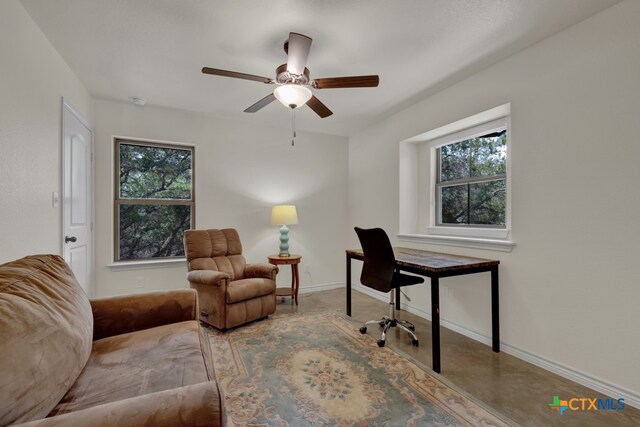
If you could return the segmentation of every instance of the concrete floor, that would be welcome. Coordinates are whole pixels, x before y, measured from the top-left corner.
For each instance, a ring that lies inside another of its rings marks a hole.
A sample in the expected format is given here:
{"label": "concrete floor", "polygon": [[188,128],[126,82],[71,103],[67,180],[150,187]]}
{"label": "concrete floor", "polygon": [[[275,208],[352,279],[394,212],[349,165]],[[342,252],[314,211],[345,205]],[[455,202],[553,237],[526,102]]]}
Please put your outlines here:
{"label": "concrete floor", "polygon": [[[489,346],[442,327],[441,332],[441,348],[442,378],[520,424],[526,426],[640,426],[640,410],[627,406],[622,411],[565,411],[562,415],[550,409],[548,405],[556,394],[562,399],[574,397],[606,398],[606,396],[502,352],[494,354]],[[427,366],[431,367],[431,322],[404,311],[399,311],[397,317],[414,322],[420,343],[419,347],[413,347],[406,333],[397,331],[387,334],[387,346],[400,350]],[[299,295],[299,306],[292,305],[288,297],[284,303],[278,298],[276,313],[309,312],[331,310],[345,315],[345,292],[343,288]],[[387,315],[389,305],[354,290],[352,297],[352,316],[355,321],[362,322]],[[368,333],[378,339],[380,330],[376,327],[370,327]]]}

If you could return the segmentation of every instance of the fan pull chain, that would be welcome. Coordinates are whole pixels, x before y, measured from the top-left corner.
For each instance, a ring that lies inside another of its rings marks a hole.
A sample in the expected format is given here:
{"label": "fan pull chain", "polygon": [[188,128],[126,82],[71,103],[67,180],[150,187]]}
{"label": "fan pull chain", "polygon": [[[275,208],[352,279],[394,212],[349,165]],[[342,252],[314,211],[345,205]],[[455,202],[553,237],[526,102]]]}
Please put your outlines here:
{"label": "fan pull chain", "polygon": [[291,145],[292,147],[295,146],[296,131],[295,122],[295,109],[292,109],[292,138]]}

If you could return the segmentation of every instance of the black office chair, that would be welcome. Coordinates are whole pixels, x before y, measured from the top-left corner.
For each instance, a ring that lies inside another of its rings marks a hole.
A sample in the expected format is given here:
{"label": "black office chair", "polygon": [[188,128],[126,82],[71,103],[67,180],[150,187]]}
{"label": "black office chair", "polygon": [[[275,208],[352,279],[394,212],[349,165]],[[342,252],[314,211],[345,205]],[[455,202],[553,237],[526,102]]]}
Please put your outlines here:
{"label": "black office chair", "polygon": [[417,276],[401,274],[396,267],[395,256],[389,239],[384,230],[380,228],[365,229],[354,227],[360,241],[364,255],[364,263],[360,280],[362,284],[373,289],[390,294],[390,306],[389,317],[385,316],[381,319],[368,321],[359,330],[364,335],[367,331],[367,325],[378,323],[382,329],[382,336],[377,342],[379,347],[384,347],[387,331],[392,327],[398,327],[406,331],[411,336],[413,345],[417,346],[419,342],[414,332],[415,327],[412,323],[405,320],[398,320],[395,316],[395,289],[403,287],[423,283],[424,278]]}

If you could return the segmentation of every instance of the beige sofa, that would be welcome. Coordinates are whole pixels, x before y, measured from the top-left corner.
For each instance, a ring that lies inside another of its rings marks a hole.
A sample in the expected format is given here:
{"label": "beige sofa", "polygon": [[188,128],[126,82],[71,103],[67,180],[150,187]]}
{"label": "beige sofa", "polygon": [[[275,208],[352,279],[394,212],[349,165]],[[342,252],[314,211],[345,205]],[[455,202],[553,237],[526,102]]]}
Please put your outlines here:
{"label": "beige sofa", "polygon": [[207,230],[185,230],[184,242],[189,271],[187,277],[191,287],[198,292],[200,311],[200,320],[222,330],[232,328],[251,321],[267,317],[276,311],[276,277],[279,267],[265,263],[248,264],[242,254],[242,245],[236,229],[209,229]]}
{"label": "beige sofa", "polygon": [[208,340],[201,330],[197,319],[198,307],[196,292],[189,289],[89,300],[62,258],[54,255],[37,255],[0,265],[0,425],[19,423],[29,426],[220,426],[225,424],[224,403],[213,374]]}

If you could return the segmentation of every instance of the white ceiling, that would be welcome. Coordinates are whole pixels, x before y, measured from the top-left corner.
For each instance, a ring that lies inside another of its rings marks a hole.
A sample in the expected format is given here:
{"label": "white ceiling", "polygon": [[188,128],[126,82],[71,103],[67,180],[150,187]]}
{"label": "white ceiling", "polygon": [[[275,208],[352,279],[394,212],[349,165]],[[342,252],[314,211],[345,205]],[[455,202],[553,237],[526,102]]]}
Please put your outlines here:
{"label": "white ceiling", "polygon": [[285,127],[291,125],[291,113],[277,101],[254,114],[243,113],[244,109],[269,93],[274,87],[251,81],[204,75],[199,71],[205,66],[273,77],[277,66],[287,61],[282,46],[290,31],[306,34],[314,40],[307,65],[313,77],[330,77],[347,75],[380,74],[380,87],[372,88],[315,90],[315,95],[335,113],[322,120],[306,106],[296,111],[297,128],[331,134],[348,135],[435,92],[615,4],[618,0],[240,0],[20,0],[24,7],[92,94],[98,98],[126,101],[135,95],[146,98],[149,104]]}

